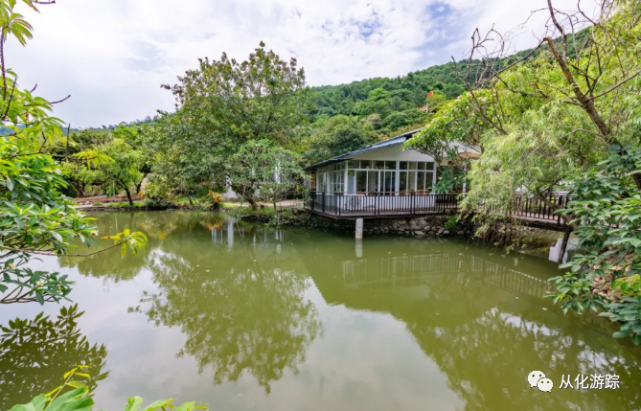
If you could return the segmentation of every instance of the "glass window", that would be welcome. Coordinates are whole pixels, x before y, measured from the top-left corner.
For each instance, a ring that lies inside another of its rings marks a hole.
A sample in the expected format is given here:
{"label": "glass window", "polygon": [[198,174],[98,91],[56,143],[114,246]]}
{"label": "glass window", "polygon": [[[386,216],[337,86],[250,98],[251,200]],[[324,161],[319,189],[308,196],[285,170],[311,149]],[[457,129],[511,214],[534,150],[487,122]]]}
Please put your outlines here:
{"label": "glass window", "polygon": [[412,170],[416,170],[417,168],[417,162],[410,162],[409,165],[409,169]]}
{"label": "glass window", "polygon": [[378,190],[378,177],[379,173],[376,171],[369,171],[368,174],[368,179],[367,188],[368,194],[375,194]]}
{"label": "glass window", "polygon": [[401,195],[405,195],[408,188],[407,182],[408,178],[408,173],[406,172],[402,172],[400,173],[399,190]]}
{"label": "glass window", "polygon": [[418,170],[425,170],[425,162],[418,162]]}
{"label": "glass window", "polygon": [[415,172],[409,172],[408,179],[408,190],[413,191],[417,190],[416,189],[416,185],[417,173]]}
{"label": "glass window", "polygon": [[357,161],[349,161],[348,166],[351,169],[355,169],[359,167],[359,162]]}
{"label": "glass window", "polygon": [[360,195],[360,193],[364,193],[366,191],[367,183],[367,172],[363,171],[360,171],[356,173],[356,190]]}
{"label": "glass window", "polygon": [[425,173],[421,172],[419,172],[417,176],[417,192],[418,190],[419,194],[424,194],[421,192],[425,190]]}
{"label": "glass window", "polygon": [[430,173],[426,173],[426,177],[425,188],[430,191],[433,185],[433,173],[429,172]]}
{"label": "glass window", "polygon": [[378,169],[384,169],[385,167],[385,162],[383,161],[376,161],[375,164],[375,168]]}
{"label": "glass window", "polygon": [[400,163],[400,170],[407,170],[408,168],[408,162],[404,161],[403,161],[401,162]]}
{"label": "glass window", "polygon": [[370,169],[371,167],[371,161],[367,160],[368,161],[361,161],[361,168],[364,169]]}
{"label": "glass window", "polygon": [[384,192],[388,194],[396,192],[395,191],[395,172],[385,172],[384,187]]}
{"label": "glass window", "polygon": [[386,161],[385,164],[385,168],[389,170],[395,170],[396,168],[396,162],[394,161]]}
{"label": "glass window", "polygon": [[433,171],[434,169],[434,162],[430,162],[426,163],[426,171]]}
{"label": "glass window", "polygon": [[356,179],[355,172],[353,171],[349,171],[348,179],[347,180],[348,186],[347,191],[350,193],[354,193],[355,191],[355,183]]}

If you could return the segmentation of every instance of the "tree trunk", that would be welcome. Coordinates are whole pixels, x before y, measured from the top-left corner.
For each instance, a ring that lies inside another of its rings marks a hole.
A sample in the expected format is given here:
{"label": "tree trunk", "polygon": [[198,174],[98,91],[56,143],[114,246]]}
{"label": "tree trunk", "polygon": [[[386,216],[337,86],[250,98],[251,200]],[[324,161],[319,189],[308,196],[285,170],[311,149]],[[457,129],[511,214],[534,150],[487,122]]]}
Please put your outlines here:
{"label": "tree trunk", "polygon": [[129,188],[128,187],[124,187],[124,189],[126,193],[128,200],[129,204],[132,206],[134,205]]}
{"label": "tree trunk", "polygon": [[246,191],[244,195],[245,200],[249,203],[253,210],[256,210],[257,208],[257,204],[253,197],[254,196]]}
{"label": "tree trunk", "polygon": [[78,197],[80,198],[85,196],[83,184],[81,183],[72,183],[76,191]]}

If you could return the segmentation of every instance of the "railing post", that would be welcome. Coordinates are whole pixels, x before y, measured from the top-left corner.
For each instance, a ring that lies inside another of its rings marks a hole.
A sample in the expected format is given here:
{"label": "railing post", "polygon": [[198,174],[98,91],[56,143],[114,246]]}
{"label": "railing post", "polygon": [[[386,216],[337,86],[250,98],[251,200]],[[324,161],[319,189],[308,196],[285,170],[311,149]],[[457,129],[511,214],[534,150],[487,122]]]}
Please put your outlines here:
{"label": "railing post", "polygon": [[325,192],[323,192],[322,197],[322,212],[325,213]]}
{"label": "railing post", "polygon": [[[559,208],[561,208],[563,203],[563,197],[561,196],[560,195],[558,200]],[[560,225],[561,225],[561,216],[559,213],[557,220],[557,224]]]}

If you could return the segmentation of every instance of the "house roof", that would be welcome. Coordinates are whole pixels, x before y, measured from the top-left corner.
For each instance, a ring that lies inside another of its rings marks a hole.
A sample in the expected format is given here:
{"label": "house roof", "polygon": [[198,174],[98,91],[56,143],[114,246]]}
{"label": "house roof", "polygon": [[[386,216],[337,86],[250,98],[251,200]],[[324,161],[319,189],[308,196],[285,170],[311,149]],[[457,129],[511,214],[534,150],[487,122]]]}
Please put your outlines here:
{"label": "house roof", "polygon": [[331,158],[311,165],[305,168],[305,170],[309,170],[351,159],[355,155],[379,149],[403,144],[407,140],[422,129],[417,129],[412,131],[402,134],[384,141],[373,144],[362,149],[357,150],[337,156]]}

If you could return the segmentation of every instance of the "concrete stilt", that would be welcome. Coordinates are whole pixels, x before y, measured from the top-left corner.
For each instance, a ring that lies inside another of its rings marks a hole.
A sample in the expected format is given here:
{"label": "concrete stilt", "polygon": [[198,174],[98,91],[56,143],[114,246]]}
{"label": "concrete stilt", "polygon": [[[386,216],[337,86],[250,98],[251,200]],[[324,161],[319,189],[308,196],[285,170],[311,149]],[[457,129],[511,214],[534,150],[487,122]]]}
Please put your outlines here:
{"label": "concrete stilt", "polygon": [[355,247],[356,257],[358,258],[362,258],[363,254],[363,241],[357,239],[355,242]]}
{"label": "concrete stilt", "polygon": [[355,238],[358,240],[362,240],[363,236],[363,220],[362,218],[358,218],[356,221],[356,227]]}

